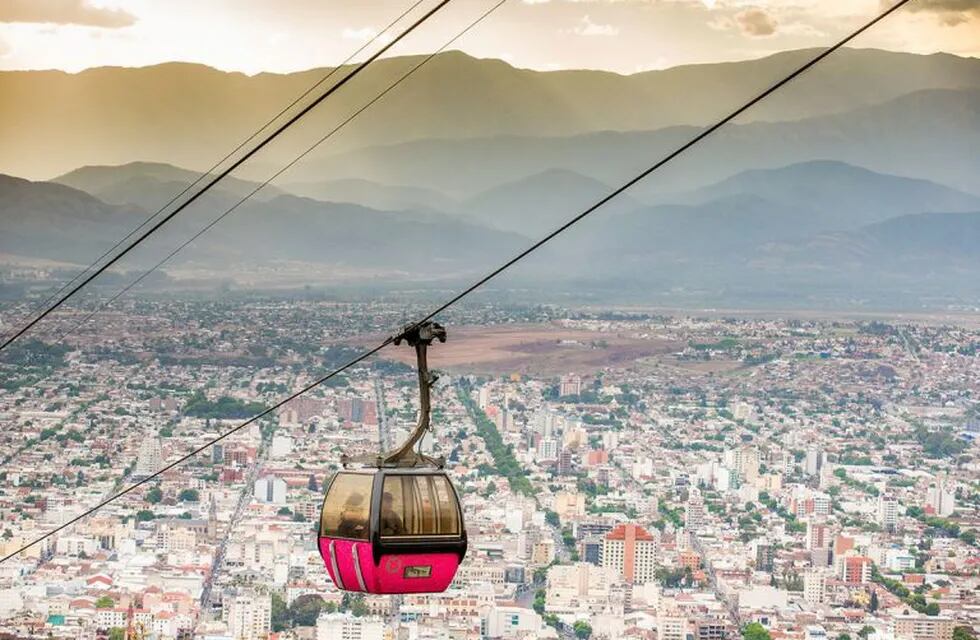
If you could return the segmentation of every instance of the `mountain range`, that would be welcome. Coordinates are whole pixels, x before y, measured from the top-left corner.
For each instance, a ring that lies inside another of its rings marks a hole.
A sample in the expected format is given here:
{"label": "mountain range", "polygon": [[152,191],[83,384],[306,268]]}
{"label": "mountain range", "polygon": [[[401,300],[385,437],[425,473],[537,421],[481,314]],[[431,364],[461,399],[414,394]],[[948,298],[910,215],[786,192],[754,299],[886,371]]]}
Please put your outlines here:
{"label": "mountain range", "polygon": [[[393,103],[384,103],[267,186],[259,184],[372,89],[357,82],[329,109],[296,128],[223,181],[114,268],[117,273],[147,268],[229,209],[236,209],[163,267],[169,277],[152,285],[174,287],[233,281],[240,286],[382,286],[393,281],[441,287],[471,279],[519,252],[696,135],[725,108],[814,52],[797,51],[746,62],[694,66],[625,76],[592,71],[534,72],[457,53],[439,54]],[[980,184],[980,60],[944,55],[922,56],[867,50],[847,50],[607,204],[499,279],[496,286],[582,296],[624,294],[622,299],[700,304],[749,304],[752,300],[794,304],[969,304],[980,299]],[[1,167],[8,174],[42,172],[47,181],[0,176],[0,263],[85,265],[171,200],[182,201],[216,153],[242,140],[287,96],[325,72],[246,77],[191,65],[164,65],[141,69],[94,69],[73,75],[52,72],[0,72]],[[374,68],[375,84],[410,68],[419,58],[391,58]],[[60,136],[63,153],[47,146]]]}
{"label": "mountain range", "polygon": [[[461,140],[505,136],[571,136],[608,131],[648,131],[681,125],[704,126],[816,54],[816,50],[796,50],[748,61],[694,65],[627,75],[587,70],[546,72],[515,68],[499,60],[477,59],[456,51],[443,52],[319,151],[320,156],[374,146],[433,139]],[[140,68],[97,67],[74,74],[57,71],[0,71],[0,167],[5,173],[43,179],[86,165],[121,164],[138,159],[203,169],[248,137],[271,116],[329,72],[326,68],[295,73],[244,75],[192,64],[172,63]],[[980,90],[980,60],[943,54],[927,56],[848,48],[837,53],[746,115],[741,122],[785,122],[843,113],[878,105],[921,90]],[[418,56],[383,58],[314,111],[287,138],[264,151],[259,161],[280,166],[314,135],[319,136],[421,60]],[[339,78],[351,69],[342,67],[333,78]]]}
{"label": "mountain range", "polygon": [[[980,197],[923,180],[888,175],[834,161],[815,161],[768,170],[752,170],[680,195],[674,204],[653,204],[626,198],[614,210],[597,212],[510,275],[510,283],[528,286],[644,287],[742,289],[800,286],[807,292],[816,286],[859,291],[861,283],[901,282],[905,289],[943,284],[951,295],[978,293],[974,275],[980,266]],[[220,278],[280,269],[286,264],[308,264],[308,282],[372,280],[380,275],[429,283],[474,275],[512,255],[608,189],[607,185],[570,172],[550,171],[515,185],[503,185],[443,212],[427,208],[386,211],[349,203],[321,201],[280,192],[248,202],[179,255],[165,271],[209,270]],[[132,203],[111,204],[65,184],[4,177],[0,184],[0,252],[83,263],[107,249],[105,238],[117,238],[149,214]],[[147,193],[162,194],[187,184],[170,178],[195,174],[150,163],[74,171],[62,179],[94,191],[117,194],[119,185],[137,180],[149,186]],[[176,222],[163,246],[177,244],[237,201],[234,193],[218,191],[195,213]],[[161,253],[150,250],[124,267],[130,270],[150,266]],[[253,184],[243,180],[230,186],[249,191]]]}

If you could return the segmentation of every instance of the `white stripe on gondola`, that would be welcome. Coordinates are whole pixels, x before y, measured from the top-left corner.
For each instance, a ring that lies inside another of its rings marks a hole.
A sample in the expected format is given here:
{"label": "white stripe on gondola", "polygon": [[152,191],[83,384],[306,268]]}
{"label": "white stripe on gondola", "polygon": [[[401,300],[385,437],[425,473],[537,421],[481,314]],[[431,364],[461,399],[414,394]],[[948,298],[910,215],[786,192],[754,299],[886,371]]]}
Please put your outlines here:
{"label": "white stripe on gondola", "polygon": [[357,542],[352,545],[352,553],[356,577],[361,590],[366,592],[367,590],[361,569]]}
{"label": "white stripe on gondola", "polygon": [[339,570],[336,558],[335,546],[335,542],[331,541],[328,548],[329,558],[330,556],[331,567],[338,587],[342,590],[346,590],[344,583]]}

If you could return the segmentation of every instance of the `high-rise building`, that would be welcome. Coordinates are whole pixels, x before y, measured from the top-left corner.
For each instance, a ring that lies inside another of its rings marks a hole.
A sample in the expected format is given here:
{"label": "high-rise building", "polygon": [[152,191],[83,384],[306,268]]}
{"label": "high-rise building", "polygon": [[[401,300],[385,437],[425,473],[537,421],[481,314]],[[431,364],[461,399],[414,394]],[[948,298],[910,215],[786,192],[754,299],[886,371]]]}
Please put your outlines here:
{"label": "high-rise building", "polygon": [[898,501],[893,495],[880,494],[878,502],[878,517],[880,525],[887,530],[894,530],[898,522]]}
{"label": "high-rise building", "polygon": [[316,640],[383,640],[385,629],[384,621],[379,617],[372,616],[368,617],[356,617],[348,612],[338,613],[324,613],[318,617],[316,625]]}
{"label": "high-rise building", "polygon": [[804,594],[804,600],[811,604],[820,604],[825,602],[826,596],[826,575],[822,571],[814,570],[810,570],[805,573],[803,578]]}
{"label": "high-rise building", "polygon": [[685,526],[690,532],[695,533],[701,531],[705,525],[705,510],[703,500],[700,491],[693,487],[689,492],[689,496],[685,508]]}
{"label": "high-rise building", "polygon": [[757,544],[756,553],[756,559],[755,568],[757,571],[772,572],[774,563],[774,548],[772,544],[764,543]]}
{"label": "high-rise building", "polygon": [[266,640],[271,628],[271,595],[241,591],[233,594],[226,594],[224,599],[223,616],[229,631],[229,635],[237,640]]}
{"label": "high-rise building", "polygon": [[654,580],[659,549],[659,541],[657,537],[636,524],[629,523],[618,525],[603,537],[602,566],[614,569],[627,583],[640,584]]}
{"label": "high-rise building", "polygon": [[873,562],[868,556],[847,555],[839,559],[840,579],[846,583],[851,584],[864,584],[870,581],[871,577]]}
{"label": "high-rise building", "polygon": [[955,492],[951,482],[946,478],[940,478],[936,484],[932,485],[927,489],[926,496],[926,507],[938,516],[947,517],[953,514],[956,507]]}
{"label": "high-rise building", "polygon": [[286,505],[286,494],[287,486],[284,480],[273,475],[268,475],[257,480],[254,485],[254,495],[256,500],[263,503],[282,505]]}
{"label": "high-rise building", "polygon": [[824,454],[821,448],[816,445],[812,445],[807,448],[804,469],[805,473],[810,476],[818,476],[824,464]]}
{"label": "high-rise building", "polygon": [[147,478],[160,470],[163,462],[161,439],[155,435],[151,436],[147,435],[141,443],[137,458],[133,479],[138,480]]}
{"label": "high-rise building", "polygon": [[807,521],[806,538],[806,549],[811,550],[829,548],[831,545],[831,535],[829,526],[825,522],[812,518]]}
{"label": "high-rise building", "polygon": [[577,396],[581,394],[582,386],[582,381],[579,375],[572,374],[561,377],[560,388],[559,392],[561,396]]}

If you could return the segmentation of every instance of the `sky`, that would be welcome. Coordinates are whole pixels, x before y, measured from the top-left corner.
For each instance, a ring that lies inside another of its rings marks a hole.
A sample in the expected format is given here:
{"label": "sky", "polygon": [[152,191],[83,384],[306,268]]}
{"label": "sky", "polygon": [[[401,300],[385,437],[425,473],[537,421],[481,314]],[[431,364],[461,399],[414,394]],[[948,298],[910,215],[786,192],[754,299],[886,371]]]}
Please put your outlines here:
{"label": "sky", "polygon": [[[337,64],[369,40],[417,0],[0,0],[0,69],[58,69],[74,72],[94,66],[141,66],[170,61],[198,62],[226,70],[248,73],[293,71]],[[509,0],[452,46],[479,57],[500,58],[516,66],[539,69],[600,68],[625,74],[686,64],[755,58],[783,50],[827,45],[876,14],[888,0]],[[980,0],[914,0],[907,6],[852,45],[926,54],[940,51],[980,57]],[[498,0],[455,0],[390,52],[394,55],[427,52],[438,47]],[[422,0],[415,16],[438,0]]]}

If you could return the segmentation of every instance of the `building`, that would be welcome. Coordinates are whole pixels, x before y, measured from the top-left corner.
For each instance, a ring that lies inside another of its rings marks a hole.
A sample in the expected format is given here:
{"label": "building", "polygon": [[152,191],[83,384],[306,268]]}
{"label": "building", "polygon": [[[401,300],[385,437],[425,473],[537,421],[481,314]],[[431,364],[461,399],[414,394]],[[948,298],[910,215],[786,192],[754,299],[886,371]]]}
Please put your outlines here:
{"label": "building", "polygon": [[807,520],[806,541],[806,548],[810,550],[830,548],[831,544],[829,526],[825,523],[814,519]]}
{"label": "building", "polygon": [[582,386],[582,382],[581,377],[575,374],[570,374],[561,377],[559,392],[561,396],[577,396],[581,394]]}
{"label": "building", "polygon": [[254,491],[255,499],[262,503],[281,505],[286,505],[286,492],[287,486],[285,481],[273,475],[269,475],[257,480],[254,485]]}
{"label": "building", "polygon": [[827,640],[829,636],[825,628],[819,625],[812,625],[806,627],[804,634],[804,640]]}
{"label": "building", "polygon": [[893,496],[883,494],[879,496],[878,505],[878,516],[880,525],[885,529],[889,531],[893,531],[897,525],[898,521],[898,500]]}
{"label": "building", "polygon": [[812,476],[818,476],[824,464],[824,453],[817,445],[811,445],[807,450],[805,459],[804,470],[807,475]]}
{"label": "building", "polygon": [[635,524],[630,523],[618,525],[603,537],[602,566],[615,570],[627,583],[638,584],[654,581],[659,549],[659,541],[657,537]]}
{"label": "building", "polygon": [[701,531],[705,525],[705,510],[703,500],[700,491],[693,487],[689,492],[689,496],[685,508],[685,526],[690,532],[695,533]]}
{"label": "building", "polygon": [[546,612],[558,615],[586,615],[603,612],[610,603],[610,597],[617,592],[618,577],[614,570],[581,562],[570,565],[558,565],[550,568],[547,575]]}
{"label": "building", "polygon": [[658,640],[687,640],[688,634],[688,617],[676,609],[661,608],[658,612],[657,623]]}
{"label": "building", "polygon": [[926,508],[936,515],[942,517],[947,517],[953,514],[956,508],[955,493],[951,484],[947,478],[940,478],[937,483],[929,487],[926,493]]}
{"label": "building", "polygon": [[265,640],[271,629],[271,595],[243,592],[231,594],[226,594],[224,599],[223,616],[228,627],[229,634],[237,640]]}
{"label": "building", "polygon": [[133,475],[134,480],[144,479],[158,472],[163,467],[163,458],[161,441],[159,437],[155,436],[148,436],[143,439],[138,454],[135,469]]}
{"label": "building", "polygon": [[871,558],[865,556],[850,555],[840,558],[840,579],[846,583],[851,584],[865,584],[871,580],[871,576],[873,563]]}
{"label": "building", "polygon": [[316,625],[316,640],[383,640],[385,630],[383,620],[379,617],[356,617],[348,612],[343,613],[330,613],[322,614],[318,617]]}
{"label": "building", "polygon": [[531,555],[530,560],[532,564],[547,565],[551,563],[555,558],[555,545],[553,540],[549,538],[535,541],[531,549]]}
{"label": "building", "polygon": [[826,600],[826,576],[822,571],[810,570],[804,573],[803,580],[803,587],[804,601],[810,604],[823,604]]}
{"label": "building", "polygon": [[730,624],[720,620],[697,620],[694,625],[694,640],[725,640],[736,637]]}
{"label": "building", "polygon": [[774,563],[775,554],[773,545],[769,544],[758,544],[756,550],[756,556],[755,569],[759,571],[772,572]]}
{"label": "building", "polygon": [[921,615],[898,615],[893,618],[892,625],[892,632],[896,640],[952,640],[955,622],[952,618],[941,616],[932,617]]}
{"label": "building", "polygon": [[[494,605],[486,612],[485,616],[481,616],[481,637],[486,638],[502,638],[506,639],[522,637],[539,632],[543,626],[543,621],[540,615],[529,608]],[[317,640],[324,640],[318,636]]]}

